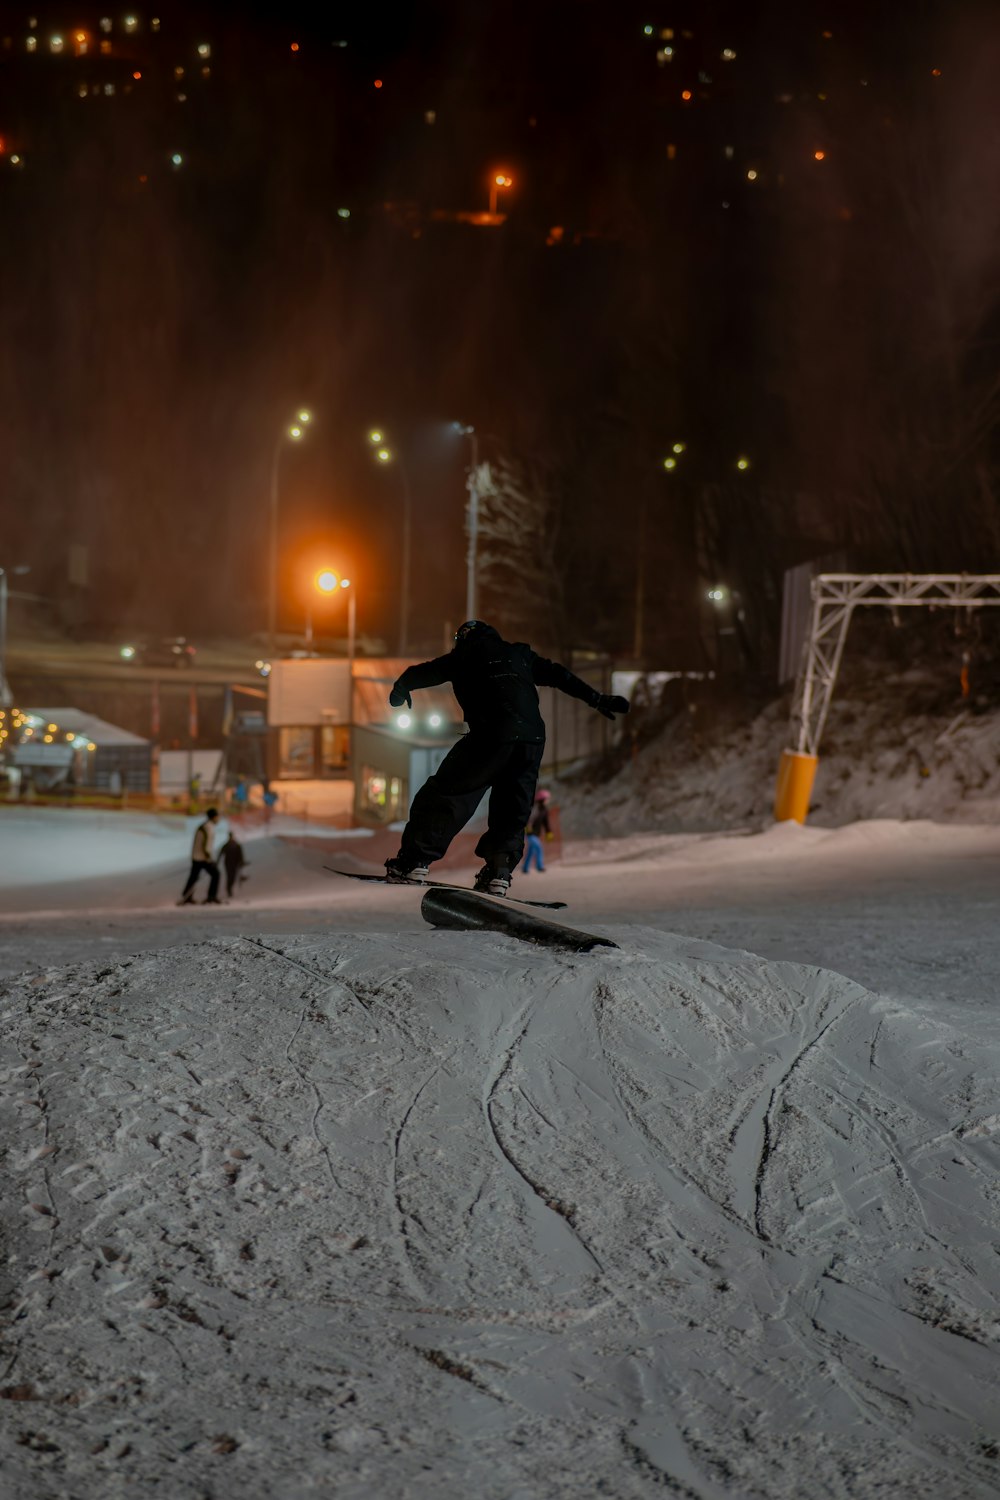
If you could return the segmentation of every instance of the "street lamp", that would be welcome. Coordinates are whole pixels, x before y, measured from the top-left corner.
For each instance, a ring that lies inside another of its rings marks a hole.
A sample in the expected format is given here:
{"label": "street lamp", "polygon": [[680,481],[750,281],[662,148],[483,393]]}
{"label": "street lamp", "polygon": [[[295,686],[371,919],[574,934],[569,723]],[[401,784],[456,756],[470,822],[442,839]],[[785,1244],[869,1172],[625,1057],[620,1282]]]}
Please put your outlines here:
{"label": "street lamp", "polygon": [[400,611],[398,650],[400,657],[407,654],[409,642],[412,509],[412,498],[408,472],[401,455],[392,451],[384,442],[384,433],[379,429],[372,429],[368,435],[369,442],[376,449],[375,456],[379,463],[386,465],[396,462],[401,481],[403,501],[403,522]]}
{"label": "street lamp", "polygon": [[[356,591],[350,579],[341,576],[331,569],[320,569],[314,577],[314,586],[318,592],[330,597],[342,590],[348,591],[348,659],[352,669],[355,653],[356,631]],[[306,646],[312,646],[312,611],[310,606],[306,618]]]}
{"label": "street lamp", "polygon": [[473,425],[455,422],[451,425],[456,432],[469,438],[471,462],[467,474],[467,491],[468,495],[467,516],[467,569],[466,620],[476,619],[477,596],[477,553],[478,541],[479,497],[477,485],[478,453],[478,436]]}
{"label": "street lamp", "polygon": [[31,570],[28,565],[19,565],[9,569],[0,568],[0,707],[9,707],[13,700],[6,675],[7,643],[8,576],[22,576]]}
{"label": "street lamp", "polygon": [[300,440],[311,419],[311,412],[301,408],[296,415],[296,419],[279,433],[273,452],[271,471],[270,518],[268,634],[269,640],[269,654],[273,658],[276,652],[277,580],[278,523],[280,466],[281,455],[287,442]]}
{"label": "street lamp", "polygon": [[489,211],[492,216],[496,216],[498,211],[498,191],[512,187],[513,179],[504,172],[496,172],[491,174],[490,183]]}

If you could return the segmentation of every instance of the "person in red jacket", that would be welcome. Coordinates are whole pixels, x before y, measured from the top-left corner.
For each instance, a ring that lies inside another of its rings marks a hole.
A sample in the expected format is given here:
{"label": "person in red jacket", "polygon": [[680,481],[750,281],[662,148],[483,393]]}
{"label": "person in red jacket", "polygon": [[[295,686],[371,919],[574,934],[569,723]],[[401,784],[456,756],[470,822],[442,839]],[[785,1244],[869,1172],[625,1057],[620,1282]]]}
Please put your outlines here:
{"label": "person in red jacket", "polygon": [[389,700],[392,707],[412,706],[412,691],[451,682],[469,730],[449,752],[438,769],[415,795],[398,854],[385,862],[388,880],[426,879],[429,864],[443,856],[454,837],[474,813],[484,795],[489,792],[488,826],[475,851],[485,862],[475,881],[475,889],[505,896],[523,852],[525,829],[531,811],[545,742],[545,727],[540,713],[537,686],[552,686],[586,703],[610,719],[629,710],[627,699],[600,693],[562,665],[539,656],[525,643],[509,643],[489,624],[475,619],[458,627],[453,650],[439,658],[407,668],[393,685]]}

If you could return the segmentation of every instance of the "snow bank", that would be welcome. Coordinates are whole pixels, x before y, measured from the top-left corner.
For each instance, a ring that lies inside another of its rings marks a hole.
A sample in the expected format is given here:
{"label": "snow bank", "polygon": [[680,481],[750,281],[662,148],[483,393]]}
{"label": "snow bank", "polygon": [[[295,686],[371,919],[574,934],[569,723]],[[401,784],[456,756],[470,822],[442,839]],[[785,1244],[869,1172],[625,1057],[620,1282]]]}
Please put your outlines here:
{"label": "snow bank", "polygon": [[[1000,712],[978,712],[941,693],[941,680],[920,670],[905,674],[840,685],[834,698],[821,750],[810,821],[827,827],[876,818],[1000,823]],[[772,703],[748,722],[716,734],[686,715],[676,718],[611,779],[599,785],[570,781],[558,789],[563,824],[569,834],[585,837],[610,836],[644,830],[671,832],[765,826],[772,820],[775,782],[781,751],[790,744],[789,699]]]}
{"label": "snow bank", "polygon": [[697,1497],[970,1497],[996,1494],[997,1326],[997,1052],[835,975],[648,930],[616,928],[623,951],[569,960],[482,935],[447,933],[222,940],[21,979],[2,991],[4,1091],[7,1358],[0,1393],[10,1401],[0,1453],[10,1489],[38,1500],[133,1495],[347,1496],[642,1497],[669,1492]]}

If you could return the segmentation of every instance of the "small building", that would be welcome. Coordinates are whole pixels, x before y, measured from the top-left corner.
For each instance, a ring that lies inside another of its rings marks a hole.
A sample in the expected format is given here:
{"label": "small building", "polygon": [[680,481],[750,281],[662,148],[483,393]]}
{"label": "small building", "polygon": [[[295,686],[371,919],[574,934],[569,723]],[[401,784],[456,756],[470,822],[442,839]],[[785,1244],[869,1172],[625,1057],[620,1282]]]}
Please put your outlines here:
{"label": "small building", "polygon": [[9,762],[20,770],[22,782],[31,782],[40,792],[67,785],[112,792],[150,792],[152,788],[153,746],[149,740],[78,709],[40,707],[16,711],[22,719],[19,742],[7,753]]}
{"label": "small building", "polygon": [[450,723],[443,733],[435,736],[411,732],[388,725],[371,725],[355,728],[352,735],[351,766],[354,788],[354,819],[359,826],[380,827],[406,819],[414,795],[439,766],[460,735],[460,727]]}

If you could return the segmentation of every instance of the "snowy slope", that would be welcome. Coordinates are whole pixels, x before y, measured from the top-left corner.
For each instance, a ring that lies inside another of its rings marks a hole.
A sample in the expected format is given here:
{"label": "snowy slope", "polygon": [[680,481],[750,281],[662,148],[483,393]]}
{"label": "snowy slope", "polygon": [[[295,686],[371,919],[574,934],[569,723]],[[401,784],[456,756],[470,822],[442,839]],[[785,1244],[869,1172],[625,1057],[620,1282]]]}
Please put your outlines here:
{"label": "snowy slope", "polygon": [[[1000,823],[1000,713],[965,704],[923,669],[907,673],[849,680],[837,687],[822,744],[809,821],[834,827],[862,819],[931,819],[942,821]],[[558,792],[564,829],[576,837],[613,836],[644,830],[675,832],[741,827],[762,828],[772,821],[775,783],[781,751],[791,744],[788,697],[769,705],[749,721],[718,732],[700,724],[698,718],[677,717],[612,778],[595,786],[588,780],[566,783]]]}
{"label": "snowy slope", "polygon": [[219,940],[16,980],[3,990],[4,1235],[8,1247],[2,1464],[11,1492],[38,1500],[137,1495],[275,1497],[647,1497],[986,1497],[998,1489],[997,1078],[999,1051],[832,974],[644,929],[614,929],[624,949],[571,960],[486,936],[416,930],[407,933]]}

